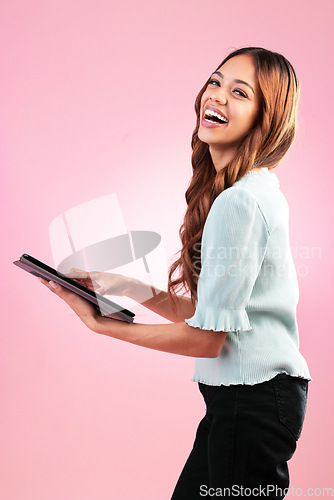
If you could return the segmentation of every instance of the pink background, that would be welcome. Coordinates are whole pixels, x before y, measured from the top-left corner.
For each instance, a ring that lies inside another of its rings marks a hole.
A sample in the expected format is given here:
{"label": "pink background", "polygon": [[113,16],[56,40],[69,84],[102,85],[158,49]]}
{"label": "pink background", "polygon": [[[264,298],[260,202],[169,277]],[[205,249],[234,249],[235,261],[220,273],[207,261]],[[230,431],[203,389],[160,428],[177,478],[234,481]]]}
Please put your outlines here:
{"label": "pink background", "polygon": [[[193,100],[209,74],[231,49],[252,45],[281,52],[292,62],[301,81],[298,139],[276,172],[290,207],[290,237],[300,285],[298,312],[301,351],[308,362],[313,379],[310,385],[308,412],[297,453],[290,463],[291,485],[299,489],[333,487],[333,318],[332,311],[333,243],[331,214],[333,210],[332,136],[333,132],[333,5],[330,0],[306,1],[178,1],[35,0],[2,2],[0,14],[1,90],[2,237],[4,306],[1,333],[1,389],[0,498],[6,500],[168,499],[191,447],[204,406],[196,385],[192,381],[193,359],[151,351],[96,335],[86,329],[69,309],[29,275],[11,265],[24,251],[52,264],[48,227],[53,218],[71,207],[116,192],[129,229],[157,231],[161,235],[168,260],[179,250],[178,230],[185,210],[184,193],[191,175],[190,140],[195,123]],[[157,323],[165,321],[150,313],[146,322]]]}

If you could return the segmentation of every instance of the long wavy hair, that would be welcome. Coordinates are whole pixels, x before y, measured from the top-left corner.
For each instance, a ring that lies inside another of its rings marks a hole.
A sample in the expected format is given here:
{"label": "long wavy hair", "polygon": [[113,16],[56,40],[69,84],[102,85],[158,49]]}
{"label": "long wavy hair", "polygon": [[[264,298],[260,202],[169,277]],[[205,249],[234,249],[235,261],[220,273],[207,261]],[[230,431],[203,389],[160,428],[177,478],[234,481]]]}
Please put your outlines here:
{"label": "long wavy hair", "polygon": [[[201,268],[200,257],[201,240],[204,225],[213,201],[223,191],[231,186],[251,169],[259,167],[276,168],[292,144],[296,133],[296,116],[300,85],[294,69],[289,61],[281,54],[258,47],[247,47],[233,51],[221,62],[215,71],[231,58],[241,54],[251,55],[254,61],[262,100],[262,107],[258,119],[251,130],[238,146],[234,158],[217,173],[209,151],[209,146],[198,138],[200,119],[201,98],[210,80],[210,77],[200,91],[195,102],[197,121],[192,137],[191,145],[193,150],[191,159],[193,174],[185,195],[187,209],[179,233],[182,245],[179,258],[170,266],[168,278],[168,296],[175,311],[176,290],[184,288],[185,293],[189,292],[193,304],[197,298],[197,283]],[[178,276],[172,279],[177,270]]]}

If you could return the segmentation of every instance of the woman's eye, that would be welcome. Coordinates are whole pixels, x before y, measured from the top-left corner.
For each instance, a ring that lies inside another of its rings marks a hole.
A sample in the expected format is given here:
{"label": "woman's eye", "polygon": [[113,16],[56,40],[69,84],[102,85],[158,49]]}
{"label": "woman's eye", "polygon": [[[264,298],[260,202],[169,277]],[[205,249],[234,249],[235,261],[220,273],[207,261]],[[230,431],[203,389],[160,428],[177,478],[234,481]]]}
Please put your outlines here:
{"label": "woman's eye", "polygon": [[[210,79],[209,82],[209,84],[220,87],[220,83],[219,81],[214,79]],[[247,98],[247,95],[242,91],[238,89],[235,89],[234,93],[235,92],[239,95],[245,98]]]}
{"label": "woman's eye", "polygon": [[247,97],[247,95],[242,91],[238,89],[235,89],[235,93],[236,92],[240,93],[238,94],[244,97]]}

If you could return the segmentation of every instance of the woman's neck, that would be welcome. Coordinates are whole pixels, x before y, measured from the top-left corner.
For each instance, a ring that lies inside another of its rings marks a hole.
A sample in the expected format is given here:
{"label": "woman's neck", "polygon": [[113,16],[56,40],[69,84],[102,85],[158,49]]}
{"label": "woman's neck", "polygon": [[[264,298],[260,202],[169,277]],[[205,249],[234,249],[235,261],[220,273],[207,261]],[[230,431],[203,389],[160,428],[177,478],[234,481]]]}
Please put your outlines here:
{"label": "woman's neck", "polygon": [[236,149],[235,147],[227,149],[222,150],[211,147],[209,147],[209,149],[213,164],[216,171],[217,172],[221,171],[234,157],[235,155]]}
{"label": "woman's neck", "polygon": [[[209,148],[210,153],[213,163],[214,167],[217,173],[225,167],[234,157],[236,152],[236,148],[235,147],[227,149],[222,150],[218,150],[214,148],[210,147]],[[251,171],[257,171],[262,170],[262,167],[258,167],[256,168],[252,168]]]}

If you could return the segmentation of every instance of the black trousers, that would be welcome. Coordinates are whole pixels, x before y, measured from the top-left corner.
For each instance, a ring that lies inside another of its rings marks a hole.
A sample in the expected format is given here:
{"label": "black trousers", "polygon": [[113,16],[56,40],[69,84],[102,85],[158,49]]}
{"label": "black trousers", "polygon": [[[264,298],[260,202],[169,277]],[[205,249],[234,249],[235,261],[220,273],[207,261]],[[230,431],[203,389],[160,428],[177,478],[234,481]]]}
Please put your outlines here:
{"label": "black trousers", "polygon": [[271,380],[254,385],[210,386],[199,383],[199,388],[204,398],[207,410],[198,427],[193,448],[177,483],[171,500],[193,500],[207,498],[235,497],[283,499],[289,486],[289,475],[287,461],[293,456],[302,428],[306,410],[308,387],[308,380],[283,374],[279,374]]}

